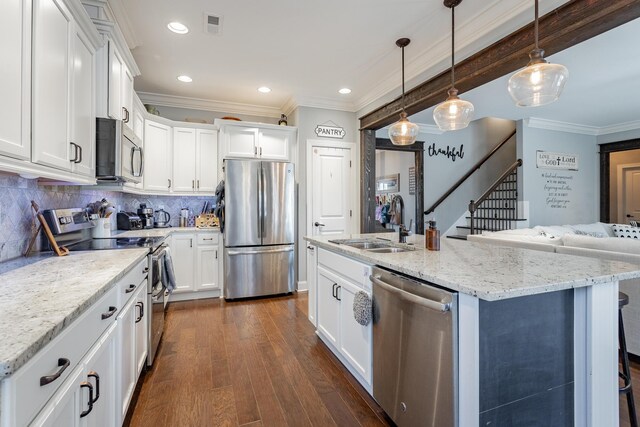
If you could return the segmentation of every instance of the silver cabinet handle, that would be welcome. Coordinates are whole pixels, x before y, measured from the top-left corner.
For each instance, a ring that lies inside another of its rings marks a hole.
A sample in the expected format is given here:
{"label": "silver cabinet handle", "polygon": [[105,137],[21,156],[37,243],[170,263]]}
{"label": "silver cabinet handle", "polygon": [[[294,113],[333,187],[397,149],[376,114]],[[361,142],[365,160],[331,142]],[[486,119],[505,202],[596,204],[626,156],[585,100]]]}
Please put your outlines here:
{"label": "silver cabinet handle", "polygon": [[195,189],[195,180],[192,180],[192,189]]}
{"label": "silver cabinet handle", "polygon": [[259,150],[260,156],[262,156],[262,148],[261,146]]}
{"label": "silver cabinet handle", "polygon": [[[142,148],[135,146],[131,148],[131,171],[133,176],[136,177],[141,177],[142,175],[143,163],[143,153]],[[139,150],[141,159],[140,164],[140,170],[137,174],[134,167],[134,160],[135,152]]]}
{"label": "silver cabinet handle", "polygon": [[170,190],[172,183],[171,179],[168,179],[168,187]]}
{"label": "silver cabinet handle", "polygon": [[196,180],[196,189],[200,190],[199,189],[200,185],[199,180]]}
{"label": "silver cabinet handle", "polygon": [[257,147],[254,146],[254,155],[257,155]]}
{"label": "silver cabinet handle", "polygon": [[449,312],[451,308],[451,303],[442,303],[418,296],[392,286],[382,281],[379,276],[370,275],[369,278],[374,284],[378,285],[388,291],[395,294],[404,299],[411,302],[436,311],[443,312]]}

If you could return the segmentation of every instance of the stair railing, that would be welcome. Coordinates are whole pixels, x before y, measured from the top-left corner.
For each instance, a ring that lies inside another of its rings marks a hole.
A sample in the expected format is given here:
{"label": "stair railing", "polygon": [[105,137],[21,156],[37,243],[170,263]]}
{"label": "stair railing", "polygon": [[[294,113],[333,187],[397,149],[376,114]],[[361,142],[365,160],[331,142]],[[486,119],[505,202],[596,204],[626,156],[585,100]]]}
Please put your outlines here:
{"label": "stair railing", "polygon": [[462,177],[441,197],[434,203],[431,207],[424,211],[424,214],[427,215],[431,213],[460,186],[477,170],[516,134],[516,129],[511,134],[495,147],[486,155],[481,159]]}
{"label": "stair railing", "polygon": [[[511,228],[511,223],[517,219],[517,169],[522,166],[523,160],[519,159],[514,163],[508,167],[502,175],[475,201],[471,200],[469,204],[470,222],[470,234],[476,234],[477,230],[476,217],[476,212],[485,201],[490,201],[492,205],[487,208],[492,209],[500,208],[505,209],[505,215],[497,215],[493,218],[483,218],[483,229],[495,230]],[[510,177],[513,177],[513,183],[508,189],[504,190],[508,195],[495,199],[488,199],[501,185],[505,184]],[[499,205],[506,199],[507,203],[503,206]],[[511,201],[513,205],[509,207]]]}

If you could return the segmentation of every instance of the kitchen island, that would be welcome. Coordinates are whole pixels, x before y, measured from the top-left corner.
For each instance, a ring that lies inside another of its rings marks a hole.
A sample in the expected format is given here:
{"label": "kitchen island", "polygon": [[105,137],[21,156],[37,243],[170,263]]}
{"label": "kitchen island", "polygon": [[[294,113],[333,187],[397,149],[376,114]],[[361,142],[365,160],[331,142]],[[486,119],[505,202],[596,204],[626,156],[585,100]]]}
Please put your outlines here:
{"label": "kitchen island", "polygon": [[[321,301],[332,281],[341,284],[343,259],[356,261],[369,266],[379,266],[396,273],[452,291],[456,296],[454,354],[455,410],[451,425],[467,426],[490,425],[618,425],[617,329],[618,281],[640,277],[640,266],[625,263],[445,239],[439,252],[425,251],[423,236],[411,236],[406,245],[381,239],[389,239],[389,234],[307,237],[309,252],[316,252],[317,264],[308,266],[310,273],[316,272],[317,283],[310,285],[310,304],[317,304],[317,333],[330,347],[341,348],[330,340],[322,321]],[[408,250],[395,253],[383,253],[344,245],[349,239],[369,240]],[[375,306],[376,288],[373,284],[374,314],[379,317],[384,308]],[[370,383],[369,391],[376,388],[375,368]],[[374,365],[376,360],[375,345],[369,342]],[[369,281],[362,289],[371,293],[372,286]],[[349,357],[343,357],[343,361],[349,369]]]}

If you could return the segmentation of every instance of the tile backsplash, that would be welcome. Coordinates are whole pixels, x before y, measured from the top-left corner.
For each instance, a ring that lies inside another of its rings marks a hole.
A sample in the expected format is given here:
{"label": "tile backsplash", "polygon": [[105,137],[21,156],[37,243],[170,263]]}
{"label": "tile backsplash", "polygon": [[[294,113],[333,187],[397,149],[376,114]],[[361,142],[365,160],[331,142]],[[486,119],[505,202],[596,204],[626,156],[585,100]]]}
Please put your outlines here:
{"label": "tile backsplash", "polygon": [[37,228],[38,222],[34,215],[29,202],[34,199],[41,209],[50,209],[76,207],[84,207],[89,203],[105,198],[115,206],[119,206],[121,210],[136,212],[140,203],[144,203],[156,210],[162,207],[171,215],[171,226],[178,226],[179,210],[184,207],[191,209],[196,215],[200,212],[205,202],[215,203],[215,197],[181,196],[147,196],[100,190],[98,187],[84,186],[57,186],[39,185],[36,180],[30,180],[14,175],[0,172],[0,262],[21,256],[25,250],[32,235]]}

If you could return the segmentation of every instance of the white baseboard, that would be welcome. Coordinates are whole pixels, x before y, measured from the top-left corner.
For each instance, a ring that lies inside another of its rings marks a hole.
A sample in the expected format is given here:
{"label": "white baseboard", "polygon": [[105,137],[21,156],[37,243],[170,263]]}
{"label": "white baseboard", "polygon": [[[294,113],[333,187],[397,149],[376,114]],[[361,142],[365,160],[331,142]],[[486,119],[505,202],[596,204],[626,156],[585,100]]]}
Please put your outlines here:
{"label": "white baseboard", "polygon": [[298,281],[297,284],[297,289],[299,292],[304,291],[308,291],[308,286],[307,281]]}

